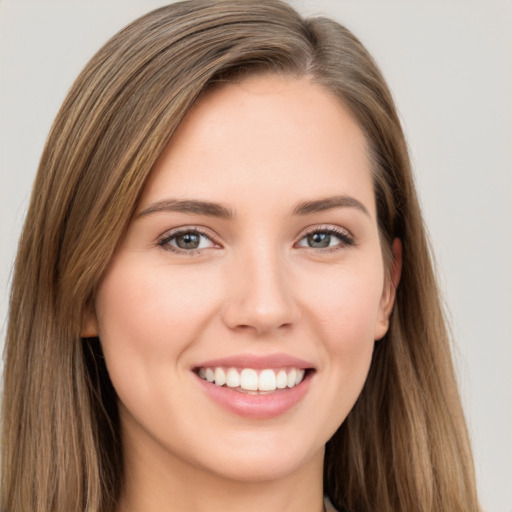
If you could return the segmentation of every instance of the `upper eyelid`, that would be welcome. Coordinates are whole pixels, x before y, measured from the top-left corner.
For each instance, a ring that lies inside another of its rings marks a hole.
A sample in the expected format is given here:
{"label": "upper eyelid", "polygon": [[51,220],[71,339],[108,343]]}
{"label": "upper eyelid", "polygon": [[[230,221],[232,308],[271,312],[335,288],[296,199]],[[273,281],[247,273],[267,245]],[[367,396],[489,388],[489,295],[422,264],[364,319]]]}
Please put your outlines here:
{"label": "upper eyelid", "polygon": [[202,235],[212,238],[212,239],[216,237],[214,233],[208,228],[202,226],[192,225],[185,225],[187,226],[182,226],[174,228],[169,229],[163,232],[158,238],[159,239],[170,237],[181,233],[192,232],[197,232]]}
{"label": "upper eyelid", "polygon": [[319,225],[312,225],[302,229],[297,236],[299,240],[305,236],[311,233],[324,231],[328,231],[336,233],[345,234],[351,238],[355,238],[352,232],[348,229],[344,227],[336,225],[328,224],[323,224]]}
{"label": "upper eyelid", "polygon": [[[319,251],[322,253],[326,253],[335,252],[345,247],[354,247],[358,245],[358,242],[350,230],[337,225],[326,225],[322,226],[313,226],[302,231],[300,235],[296,238],[296,242],[294,242],[294,247],[300,247],[308,250]],[[335,245],[336,246],[321,248],[310,248],[303,246],[300,244],[307,236],[317,232],[326,232],[340,240],[340,243]]]}
{"label": "upper eyelid", "polygon": [[207,228],[200,226],[180,226],[182,227],[173,228],[166,231],[156,238],[156,245],[161,245],[166,242],[175,237],[183,233],[192,232],[196,232],[203,236],[207,237],[211,242],[217,245],[222,245],[219,239],[219,237],[214,234]]}
{"label": "upper eyelid", "polygon": [[[195,231],[211,240],[214,244],[222,245],[222,243],[219,236],[207,227],[195,225],[187,225],[169,229],[156,238],[158,244],[182,233],[191,232]],[[350,230],[341,226],[329,224],[313,224],[302,229],[295,237],[296,243],[306,236],[312,233],[326,231],[336,234],[343,234],[354,240],[356,239]]]}

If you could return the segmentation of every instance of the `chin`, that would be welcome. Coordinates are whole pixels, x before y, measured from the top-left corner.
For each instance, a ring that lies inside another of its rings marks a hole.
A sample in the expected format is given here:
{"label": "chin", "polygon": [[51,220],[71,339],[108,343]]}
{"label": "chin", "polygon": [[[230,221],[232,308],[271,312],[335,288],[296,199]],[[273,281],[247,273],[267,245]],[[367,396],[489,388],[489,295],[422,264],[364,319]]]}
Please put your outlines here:
{"label": "chin", "polygon": [[282,479],[299,471],[311,463],[323,466],[324,447],[323,443],[319,448],[309,450],[295,446],[291,443],[276,443],[268,440],[255,443],[247,444],[234,450],[223,450],[222,453],[215,454],[202,464],[209,466],[211,471],[224,478],[235,481],[247,483],[252,482],[262,482]]}
{"label": "chin", "polygon": [[261,458],[254,459],[245,457],[243,461],[238,460],[237,464],[226,464],[221,468],[217,468],[216,473],[223,478],[242,483],[259,482],[265,482],[281,480],[299,471],[304,465],[305,460],[289,460],[280,453],[277,457],[269,458]]}

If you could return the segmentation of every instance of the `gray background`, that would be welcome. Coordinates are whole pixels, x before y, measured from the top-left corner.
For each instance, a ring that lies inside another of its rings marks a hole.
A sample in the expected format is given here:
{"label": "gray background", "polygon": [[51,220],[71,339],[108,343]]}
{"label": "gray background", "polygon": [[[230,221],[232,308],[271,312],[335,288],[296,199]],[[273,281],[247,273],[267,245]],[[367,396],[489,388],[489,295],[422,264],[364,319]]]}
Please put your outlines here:
{"label": "gray background", "polygon": [[[304,12],[328,14],[345,24],[362,39],[381,66],[395,96],[409,142],[419,190],[435,253],[456,343],[457,368],[474,447],[479,488],[484,509],[490,512],[512,512],[512,259],[512,2],[508,0],[399,0],[306,0],[292,2]],[[116,31],[137,16],[166,2],[150,0],[57,1],[41,0],[0,0],[0,341],[4,340],[9,280],[20,228],[28,203],[32,181],[48,129],[72,81],[95,50]]]}

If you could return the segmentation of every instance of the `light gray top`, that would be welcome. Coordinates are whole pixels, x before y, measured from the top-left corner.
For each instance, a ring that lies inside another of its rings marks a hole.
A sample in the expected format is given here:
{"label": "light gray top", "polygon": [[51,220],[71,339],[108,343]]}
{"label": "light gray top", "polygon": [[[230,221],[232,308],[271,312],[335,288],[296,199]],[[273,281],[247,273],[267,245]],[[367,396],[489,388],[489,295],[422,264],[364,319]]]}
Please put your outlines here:
{"label": "light gray top", "polygon": [[334,507],[327,496],[325,497],[324,498],[324,502],[325,512],[339,512]]}

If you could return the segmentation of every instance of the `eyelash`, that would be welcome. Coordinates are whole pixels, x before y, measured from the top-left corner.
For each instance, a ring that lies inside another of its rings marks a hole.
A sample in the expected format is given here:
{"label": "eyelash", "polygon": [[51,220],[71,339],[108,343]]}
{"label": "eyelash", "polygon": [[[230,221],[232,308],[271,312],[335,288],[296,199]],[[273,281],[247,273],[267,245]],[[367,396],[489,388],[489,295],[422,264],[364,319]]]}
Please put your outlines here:
{"label": "eyelash", "polygon": [[[344,248],[357,245],[352,235],[345,231],[331,227],[316,227],[306,230],[301,236],[298,242],[294,243],[294,247],[304,247],[308,249],[325,253],[335,252]],[[183,249],[170,245],[171,241],[176,239],[178,236],[188,234],[197,234],[207,238],[213,244],[220,245],[210,233],[198,227],[191,227],[181,228],[166,234],[158,240],[157,245],[163,249],[183,255],[193,256],[201,252],[204,248],[193,249],[189,250]],[[319,233],[336,236],[341,242],[335,245],[323,248],[317,248],[297,245],[308,236]]]}
{"label": "eyelash", "polygon": [[339,239],[340,243],[330,247],[323,248],[305,247],[308,249],[324,252],[335,252],[344,248],[357,245],[356,244],[355,240],[351,234],[347,231],[330,227],[315,226],[315,227],[309,229],[304,232],[299,240],[296,245],[308,236],[313,234],[320,233],[332,235]]}
{"label": "eyelash", "polygon": [[208,239],[213,244],[220,245],[210,233],[198,227],[193,226],[191,227],[181,228],[166,234],[158,240],[157,245],[161,247],[165,250],[173,252],[182,255],[193,256],[201,252],[201,248],[189,250],[183,249],[170,245],[170,242],[181,235],[192,234],[197,234]]}

